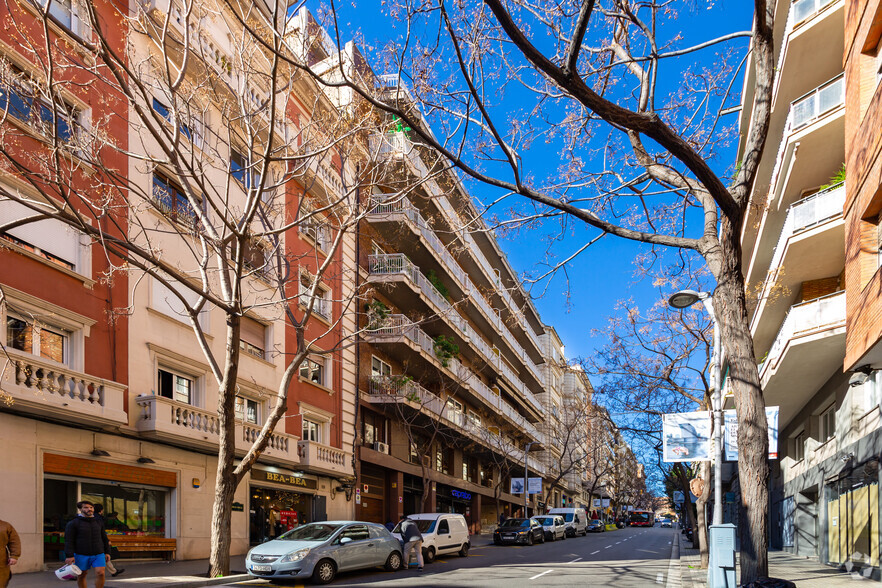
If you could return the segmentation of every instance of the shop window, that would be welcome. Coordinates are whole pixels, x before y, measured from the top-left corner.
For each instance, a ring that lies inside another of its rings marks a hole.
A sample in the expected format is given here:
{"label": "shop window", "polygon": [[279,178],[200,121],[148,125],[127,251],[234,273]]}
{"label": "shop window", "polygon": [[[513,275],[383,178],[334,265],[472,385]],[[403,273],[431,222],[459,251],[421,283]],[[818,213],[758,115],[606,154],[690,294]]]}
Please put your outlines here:
{"label": "shop window", "polygon": [[9,313],[7,319],[6,341],[8,346],[17,350],[42,357],[63,364],[68,364],[70,360],[70,333],[58,328],[46,326],[13,314]]}
{"label": "shop window", "polygon": [[158,391],[160,396],[179,402],[192,405],[195,398],[195,379],[167,368],[161,367],[158,370]]}
{"label": "shop window", "polygon": [[323,443],[323,424],[321,423],[304,418],[303,420],[302,435],[302,440],[311,441],[318,443]]}
{"label": "shop window", "polygon": [[298,526],[310,522],[312,515],[312,497],[308,494],[252,486],[250,497],[250,519],[249,540],[251,545],[257,545],[273,539]]}
{"label": "shop window", "polygon": [[196,211],[182,188],[166,176],[158,172],[153,174],[153,186],[152,193],[153,203],[159,211],[173,222],[191,226],[195,226],[198,219]]}
{"label": "shop window", "polygon": [[259,403],[252,399],[240,396],[237,396],[235,409],[236,413],[236,418],[246,423],[257,424],[259,419],[258,413],[259,407]]}
{"label": "shop window", "polygon": [[374,377],[387,377],[391,376],[392,368],[391,370],[391,365],[372,355],[371,370],[371,375]]}
{"label": "shop window", "polygon": [[821,443],[825,442],[835,436],[835,402],[819,416],[820,423],[820,439]]}
{"label": "shop window", "polygon": [[307,381],[311,382],[320,386],[327,387],[327,372],[324,358],[306,358],[300,366],[300,378]]}
{"label": "shop window", "polygon": [[266,333],[267,327],[255,320],[247,317],[242,317],[241,321],[240,336],[240,349],[246,353],[262,359],[266,359],[266,355],[265,351],[266,345]]}

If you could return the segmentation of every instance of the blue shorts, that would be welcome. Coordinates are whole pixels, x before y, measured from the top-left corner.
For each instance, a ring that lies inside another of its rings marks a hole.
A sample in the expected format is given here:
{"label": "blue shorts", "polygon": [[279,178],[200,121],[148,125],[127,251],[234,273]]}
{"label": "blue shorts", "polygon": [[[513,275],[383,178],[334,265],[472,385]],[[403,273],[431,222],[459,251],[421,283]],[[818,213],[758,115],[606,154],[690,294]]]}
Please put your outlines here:
{"label": "blue shorts", "polygon": [[93,555],[89,556],[76,554],[74,556],[75,560],[74,564],[84,572],[91,568],[104,568],[106,565],[105,554]]}

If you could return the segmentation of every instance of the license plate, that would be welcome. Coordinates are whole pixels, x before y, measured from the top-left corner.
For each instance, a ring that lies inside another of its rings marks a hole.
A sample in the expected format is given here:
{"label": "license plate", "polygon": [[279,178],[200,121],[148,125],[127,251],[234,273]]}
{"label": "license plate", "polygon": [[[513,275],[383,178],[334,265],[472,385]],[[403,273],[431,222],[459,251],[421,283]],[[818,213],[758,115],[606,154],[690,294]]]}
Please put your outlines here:
{"label": "license plate", "polygon": [[510,535],[504,535],[504,538],[508,539],[512,539],[516,537],[516,535],[512,534]]}
{"label": "license plate", "polygon": [[272,570],[272,566],[268,565],[252,565],[252,571],[259,572],[271,572]]}

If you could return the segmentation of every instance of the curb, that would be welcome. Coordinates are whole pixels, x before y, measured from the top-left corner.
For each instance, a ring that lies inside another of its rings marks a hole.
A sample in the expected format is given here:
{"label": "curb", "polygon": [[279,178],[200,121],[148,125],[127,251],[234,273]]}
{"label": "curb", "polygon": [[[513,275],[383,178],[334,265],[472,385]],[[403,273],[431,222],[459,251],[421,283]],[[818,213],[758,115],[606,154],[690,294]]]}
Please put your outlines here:
{"label": "curb", "polygon": [[116,587],[121,588],[136,584],[144,586],[148,586],[155,585],[164,588],[194,588],[208,586],[218,585],[249,580],[254,578],[247,574],[237,574],[217,578],[179,577],[170,576],[166,577],[149,577],[133,578],[124,580],[110,581],[106,583],[107,588],[112,588]]}

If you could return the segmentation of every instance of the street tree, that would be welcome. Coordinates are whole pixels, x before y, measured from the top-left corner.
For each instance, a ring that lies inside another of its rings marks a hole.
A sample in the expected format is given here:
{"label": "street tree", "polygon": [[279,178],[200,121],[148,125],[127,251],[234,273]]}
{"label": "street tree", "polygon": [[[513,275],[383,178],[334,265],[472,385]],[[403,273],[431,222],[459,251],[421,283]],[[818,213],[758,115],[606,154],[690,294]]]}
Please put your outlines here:
{"label": "street tree", "polygon": [[[767,574],[768,506],[767,422],[749,326],[741,261],[740,234],[749,204],[749,196],[768,134],[774,72],[773,3],[756,0],[752,31],[735,31],[718,38],[684,42],[674,19],[691,5],[617,0],[547,4],[521,0],[448,3],[444,0],[388,3],[389,16],[405,24],[400,37],[384,45],[378,59],[401,91],[381,93],[345,76],[302,66],[328,87],[347,87],[376,108],[397,117],[403,129],[394,131],[404,151],[417,150],[430,162],[429,174],[451,165],[465,177],[495,189],[489,204],[496,205],[498,226],[511,227],[554,219],[653,247],[694,251],[702,257],[716,284],[713,303],[721,325],[739,419],[739,474],[743,510],[741,574],[746,583]],[[682,66],[676,57],[696,57],[703,52],[749,36],[755,89],[751,125],[742,139],[743,150],[731,182],[714,170],[715,161],[730,131],[719,119],[729,100],[740,56],[722,48],[711,67]],[[332,6],[326,24],[337,38],[346,33],[334,25],[350,19]],[[598,239],[592,238],[564,260],[564,265]],[[549,164],[549,146],[558,156]]]}
{"label": "street tree", "polygon": [[[3,236],[34,223],[61,223],[90,245],[102,282],[126,281],[129,301],[116,301],[108,320],[124,321],[148,287],[189,326],[209,368],[211,388],[216,389],[219,445],[211,526],[209,575],[229,574],[233,493],[272,440],[275,427],[286,414],[289,390],[309,355],[329,356],[348,344],[343,323],[357,309],[357,296],[344,284],[353,283],[352,270],[341,261],[345,242],[353,238],[360,217],[358,181],[375,181],[382,170],[371,163],[364,138],[376,127],[375,115],[337,109],[311,77],[289,64],[297,59],[285,36],[286,6],[185,2],[165,13],[148,5],[126,6],[89,2],[77,3],[77,34],[71,34],[52,1],[27,7],[11,1],[2,6],[17,58],[0,62],[3,99],[0,126],[0,205],[11,220],[0,225]],[[269,390],[269,412],[247,451],[236,460],[236,404],[243,353],[255,353],[284,367],[274,390]],[[274,325],[283,344],[256,350],[243,340],[243,327],[248,321]],[[223,329],[208,331],[206,315],[223,316]],[[95,90],[94,111],[108,114],[90,120],[85,106]]]}

